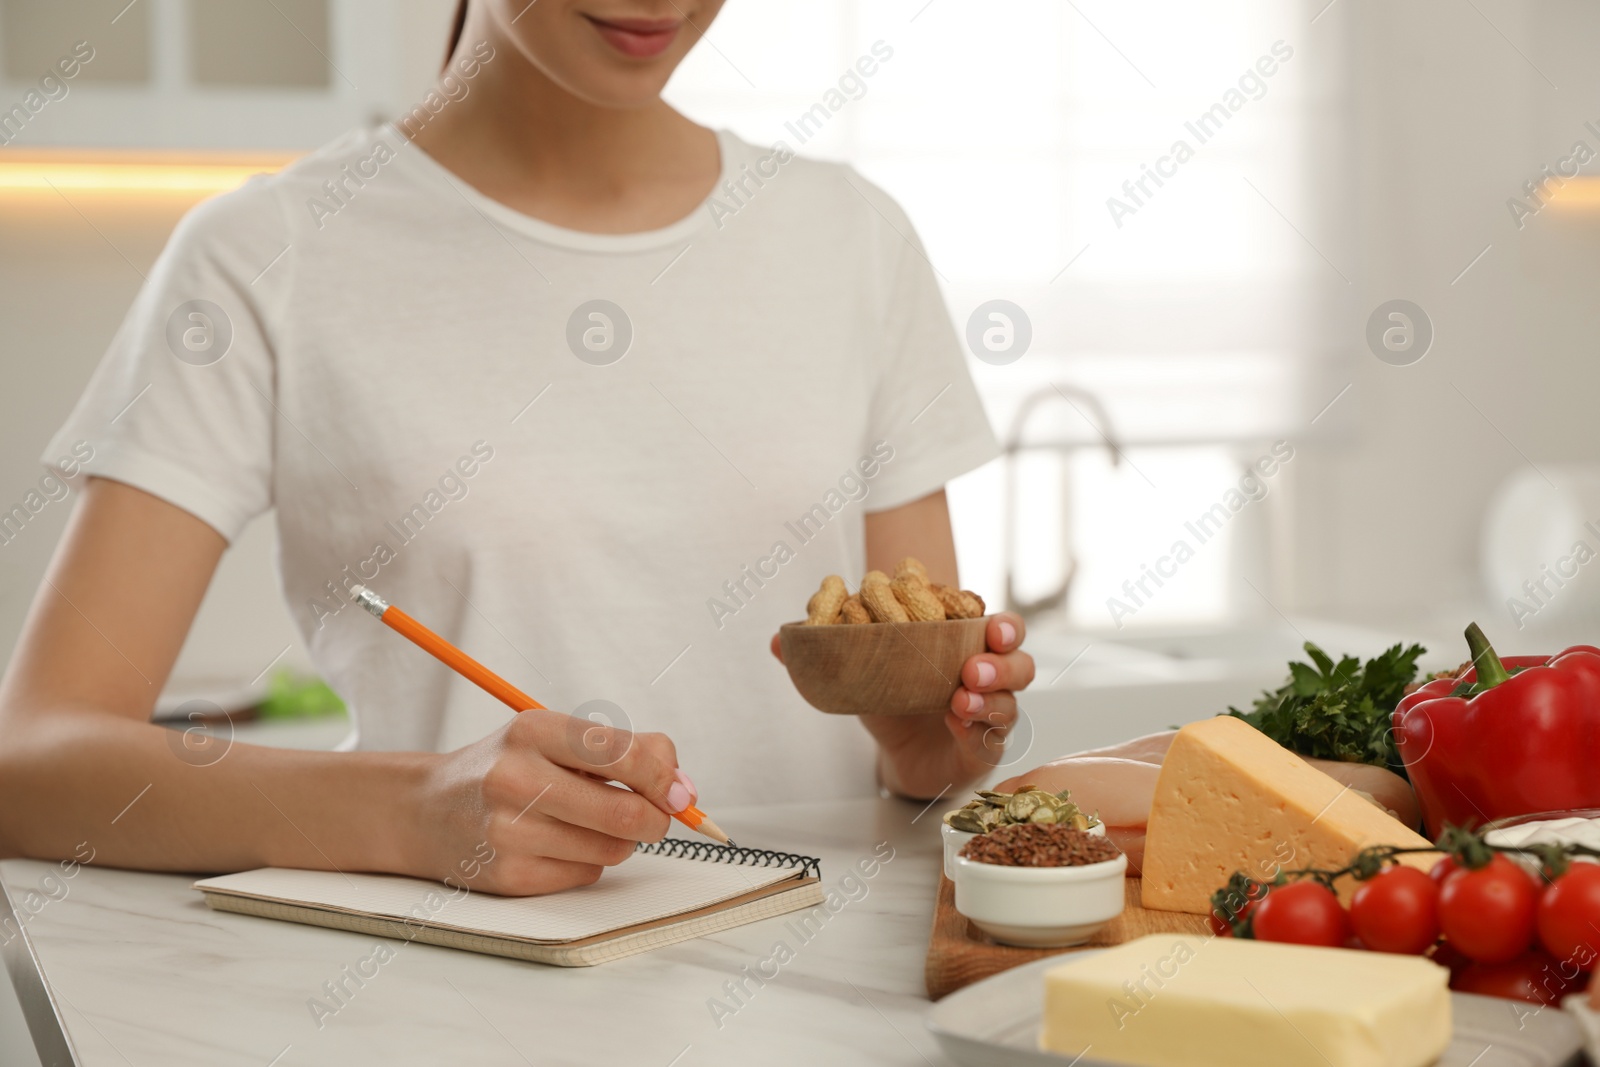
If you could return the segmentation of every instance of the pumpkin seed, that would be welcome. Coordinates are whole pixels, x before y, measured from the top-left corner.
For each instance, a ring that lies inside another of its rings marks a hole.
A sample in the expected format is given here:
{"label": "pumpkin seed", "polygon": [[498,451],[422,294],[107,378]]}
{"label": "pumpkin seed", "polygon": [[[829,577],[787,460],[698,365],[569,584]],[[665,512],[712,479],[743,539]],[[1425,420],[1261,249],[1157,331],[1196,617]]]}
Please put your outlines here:
{"label": "pumpkin seed", "polygon": [[1098,817],[1085,815],[1071,798],[1068,790],[1053,793],[1030,786],[1024,786],[1015,793],[981,790],[976,791],[978,797],[962,807],[946,813],[943,818],[946,824],[959,831],[971,833],[986,833],[1002,825],[1029,823],[1040,825],[1062,824],[1085,830],[1099,823]]}

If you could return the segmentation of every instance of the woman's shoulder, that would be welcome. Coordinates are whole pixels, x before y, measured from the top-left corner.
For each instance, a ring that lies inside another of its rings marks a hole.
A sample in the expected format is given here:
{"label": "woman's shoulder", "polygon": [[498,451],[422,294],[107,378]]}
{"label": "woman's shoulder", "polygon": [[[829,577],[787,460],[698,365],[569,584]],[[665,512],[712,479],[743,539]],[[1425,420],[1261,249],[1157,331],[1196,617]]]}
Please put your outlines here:
{"label": "woman's shoulder", "polygon": [[788,217],[853,235],[855,239],[878,238],[894,243],[917,240],[912,222],[896,199],[849,164],[805,155],[782,138],[767,146],[751,143],[726,130],[719,132],[719,140],[729,156],[725,166],[726,176],[716,195],[734,209],[763,200]]}
{"label": "woman's shoulder", "polygon": [[352,130],[272,172],[254,175],[235,188],[202,201],[187,212],[174,232],[174,242],[187,245],[233,244],[268,237],[289,242],[306,221],[306,203],[329,196],[325,185],[376,156],[392,159],[403,143],[389,126],[375,126]]}

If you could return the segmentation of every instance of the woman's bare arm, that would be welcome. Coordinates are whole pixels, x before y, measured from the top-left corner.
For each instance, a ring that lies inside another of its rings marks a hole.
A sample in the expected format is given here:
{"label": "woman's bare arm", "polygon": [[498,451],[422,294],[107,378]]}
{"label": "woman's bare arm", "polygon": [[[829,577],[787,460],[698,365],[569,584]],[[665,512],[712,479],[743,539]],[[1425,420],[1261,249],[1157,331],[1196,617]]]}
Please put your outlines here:
{"label": "woman's bare arm", "polygon": [[[509,894],[548,892],[592,882],[606,865],[623,862],[638,842],[664,837],[671,813],[693,801],[693,788],[678,776],[672,743],[661,736],[591,728],[583,735],[599,754],[573,752],[564,715],[526,711],[489,736],[453,753],[337,753],[285,750],[235,743],[220,760],[201,766],[183,758],[181,736],[148,720],[226,543],[201,520],[149,494],[116,482],[90,479],[32,606],[29,619],[0,688],[0,856],[93,857],[96,863],[146,869],[222,871],[268,865],[478,878],[473,887]],[[585,759],[603,759],[604,776],[632,788],[610,786],[586,774]]]}
{"label": "woman's bare arm", "polygon": [[90,478],[37,594],[0,689],[0,854],[64,858],[86,841],[100,863],[155,869],[218,870],[264,865],[391,870],[403,865],[391,836],[381,828],[401,813],[380,808],[422,769],[416,754],[353,755],[291,751],[235,743],[220,761],[202,767],[182,758],[181,736],[148,720],[226,544],[213,528],[172,504],[120,483]]}
{"label": "woman's bare arm", "polygon": [[927,568],[930,582],[958,586],[957,561],[946,495],[944,489],[894,509],[868,513],[864,524],[867,566],[891,575],[899,559],[911,556],[918,558]]}

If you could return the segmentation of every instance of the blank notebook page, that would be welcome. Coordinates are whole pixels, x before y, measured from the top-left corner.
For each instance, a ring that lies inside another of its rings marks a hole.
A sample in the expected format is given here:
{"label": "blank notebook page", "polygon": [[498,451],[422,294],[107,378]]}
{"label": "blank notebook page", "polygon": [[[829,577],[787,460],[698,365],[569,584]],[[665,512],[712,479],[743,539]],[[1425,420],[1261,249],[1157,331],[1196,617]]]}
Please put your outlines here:
{"label": "blank notebook page", "polygon": [[[576,940],[693,911],[802,874],[803,868],[742,866],[641,853],[604,872],[598,883],[543,897],[500,897],[478,892],[451,899],[458,891],[434,882],[396,876],[270,868],[205,879],[194,884],[196,889],[270,899],[469,930],[485,934],[557,942]],[[430,893],[437,894],[432,911],[424,903]]]}

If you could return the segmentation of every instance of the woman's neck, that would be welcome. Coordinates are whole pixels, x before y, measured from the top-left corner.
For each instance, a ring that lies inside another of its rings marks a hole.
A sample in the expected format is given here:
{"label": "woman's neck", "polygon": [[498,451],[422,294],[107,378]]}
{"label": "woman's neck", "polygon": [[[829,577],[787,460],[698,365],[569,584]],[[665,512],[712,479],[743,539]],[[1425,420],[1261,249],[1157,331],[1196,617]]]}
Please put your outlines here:
{"label": "woman's neck", "polygon": [[574,95],[553,81],[493,29],[471,19],[456,57],[467,57],[474,42],[489,41],[495,53],[469,81],[466,95],[450,102],[412,137],[412,141],[478,191],[521,212],[562,227],[597,233],[625,233],[661,228],[691,213],[711,192],[721,168],[715,134],[687,119],[658,98],[644,107],[628,109],[597,106]]}

